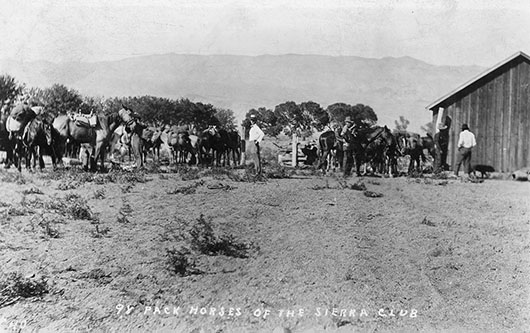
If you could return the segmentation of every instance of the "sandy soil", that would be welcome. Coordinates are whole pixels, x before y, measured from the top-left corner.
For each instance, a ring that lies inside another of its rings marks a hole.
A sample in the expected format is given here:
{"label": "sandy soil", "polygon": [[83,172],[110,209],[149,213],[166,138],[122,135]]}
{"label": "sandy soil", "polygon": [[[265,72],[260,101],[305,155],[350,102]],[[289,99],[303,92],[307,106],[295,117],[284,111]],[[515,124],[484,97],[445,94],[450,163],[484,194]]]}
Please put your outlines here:
{"label": "sandy soil", "polygon": [[[221,173],[210,172],[197,179],[183,180],[178,173],[145,174],[146,179],[100,175],[63,175],[49,171],[32,174],[1,170],[0,175],[0,280],[10,284],[9,273],[18,272],[30,282],[45,278],[48,293],[38,297],[21,298],[0,306],[0,331],[45,332],[319,332],[323,331],[356,332],[466,331],[475,332],[530,331],[529,280],[530,182],[491,180],[479,183],[417,178],[350,178],[346,185],[338,177],[312,175],[255,182],[233,181]],[[248,244],[247,258],[202,254],[190,247],[189,232],[202,213],[217,235],[233,235],[233,241]],[[195,274],[180,276],[170,270],[168,249],[189,248],[188,258],[195,261]],[[67,203],[66,195],[79,205],[87,204],[92,214],[86,219],[71,217],[58,203]],[[383,197],[371,197],[347,187],[361,181],[369,191],[381,193]]]}

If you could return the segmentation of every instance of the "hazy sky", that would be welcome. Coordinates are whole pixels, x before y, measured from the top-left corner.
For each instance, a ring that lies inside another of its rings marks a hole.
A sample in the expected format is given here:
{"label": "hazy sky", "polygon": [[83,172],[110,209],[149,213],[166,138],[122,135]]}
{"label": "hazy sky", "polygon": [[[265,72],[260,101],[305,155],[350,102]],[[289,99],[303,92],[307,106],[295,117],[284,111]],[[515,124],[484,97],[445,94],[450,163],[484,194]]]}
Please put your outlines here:
{"label": "hazy sky", "polygon": [[530,52],[530,1],[472,0],[461,1],[437,0],[410,1],[386,0],[353,1],[327,0],[323,1],[307,0],[236,1],[232,0],[153,0],[149,1],[131,0],[91,0],[69,1],[64,0],[10,1],[3,0],[0,4],[0,31],[2,38],[0,58],[17,58],[27,61],[41,59],[53,61],[89,61],[112,60],[142,55],[171,53],[256,55],[265,54],[318,54],[338,56],[357,56],[375,58],[409,56],[434,64],[491,66],[518,51]]}

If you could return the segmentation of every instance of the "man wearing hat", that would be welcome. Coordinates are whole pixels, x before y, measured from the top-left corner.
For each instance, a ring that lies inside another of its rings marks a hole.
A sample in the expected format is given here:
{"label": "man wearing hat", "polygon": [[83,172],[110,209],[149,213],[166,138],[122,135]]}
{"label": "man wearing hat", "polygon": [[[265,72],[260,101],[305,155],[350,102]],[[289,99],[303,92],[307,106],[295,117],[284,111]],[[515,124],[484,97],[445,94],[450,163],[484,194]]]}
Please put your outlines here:
{"label": "man wearing hat", "polygon": [[436,171],[447,170],[448,168],[446,161],[447,160],[447,156],[449,140],[449,127],[444,123],[440,123],[437,125],[438,131],[434,136],[435,150],[435,166],[434,170]]}
{"label": "man wearing hat", "polygon": [[264,134],[257,124],[257,118],[255,114],[251,114],[250,117],[251,127],[249,133],[249,142],[254,144],[255,148],[255,153],[251,155],[253,155],[254,164],[257,174],[261,174],[262,171],[260,153],[260,144],[264,137]]}
{"label": "man wearing hat", "polygon": [[459,170],[461,165],[464,164],[464,172],[470,176],[472,170],[470,165],[472,152],[472,148],[476,146],[476,140],[474,134],[470,132],[469,128],[467,124],[462,124],[462,130],[459,135],[458,145],[458,153],[456,166],[455,175],[458,176]]}
{"label": "man wearing hat", "polygon": [[344,138],[348,131],[354,131],[355,125],[350,116],[345,117],[345,124],[340,134],[341,140],[343,141],[344,165],[344,176],[346,177],[351,175],[351,170],[353,167],[353,147],[347,142],[346,142]]}

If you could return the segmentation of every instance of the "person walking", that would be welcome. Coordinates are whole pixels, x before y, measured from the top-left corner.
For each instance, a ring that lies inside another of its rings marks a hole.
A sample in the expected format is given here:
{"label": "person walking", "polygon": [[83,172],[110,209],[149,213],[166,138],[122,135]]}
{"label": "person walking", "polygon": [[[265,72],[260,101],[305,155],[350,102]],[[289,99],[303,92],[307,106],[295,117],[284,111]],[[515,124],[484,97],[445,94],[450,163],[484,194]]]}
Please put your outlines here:
{"label": "person walking", "polygon": [[262,171],[260,152],[260,144],[264,137],[264,133],[257,124],[257,118],[254,114],[250,116],[251,127],[249,133],[249,142],[254,143],[255,147],[255,153],[253,154],[254,164],[255,169],[257,174],[260,175]]}
{"label": "person walking", "polygon": [[464,172],[471,176],[471,172],[472,170],[470,165],[472,153],[472,148],[476,146],[476,141],[475,136],[469,129],[468,124],[462,124],[462,130],[459,135],[458,145],[458,153],[455,174],[458,177],[459,170],[462,163],[464,167]]}

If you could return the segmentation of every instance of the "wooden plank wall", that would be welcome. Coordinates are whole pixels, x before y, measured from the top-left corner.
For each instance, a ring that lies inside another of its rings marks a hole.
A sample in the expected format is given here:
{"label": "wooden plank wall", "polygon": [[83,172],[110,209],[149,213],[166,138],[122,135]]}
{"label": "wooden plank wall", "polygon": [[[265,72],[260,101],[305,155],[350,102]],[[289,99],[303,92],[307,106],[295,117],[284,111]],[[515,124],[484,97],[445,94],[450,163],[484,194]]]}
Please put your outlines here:
{"label": "wooden plank wall", "polygon": [[530,105],[528,102],[530,98],[530,64],[524,61],[519,65],[520,73],[519,77],[521,81],[519,85],[520,91],[520,102],[521,124],[521,130],[519,133],[521,144],[521,152],[522,157],[521,164],[516,165],[518,169],[523,167],[530,166],[530,158],[529,154],[530,146],[530,114]]}
{"label": "wooden plank wall", "polygon": [[487,164],[493,166],[497,171],[510,172],[521,168],[530,166],[530,62],[520,59],[509,64],[497,72],[474,84],[450,105],[446,107],[447,116],[451,117],[452,121],[450,132],[448,162],[454,170],[457,158],[457,143],[462,124],[467,123],[477,139],[477,146],[473,153],[472,163]]}

